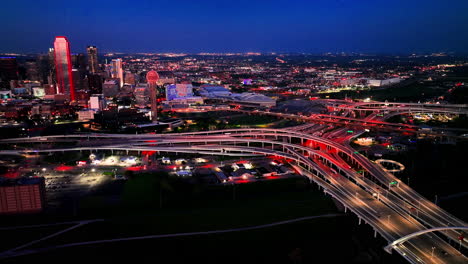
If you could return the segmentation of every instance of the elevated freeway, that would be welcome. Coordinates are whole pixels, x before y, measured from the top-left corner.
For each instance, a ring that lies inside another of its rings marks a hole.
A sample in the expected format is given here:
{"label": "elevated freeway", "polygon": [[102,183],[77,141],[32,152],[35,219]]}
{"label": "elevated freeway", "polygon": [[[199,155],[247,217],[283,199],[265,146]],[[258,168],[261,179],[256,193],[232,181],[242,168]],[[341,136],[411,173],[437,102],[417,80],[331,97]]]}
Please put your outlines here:
{"label": "elevated freeway", "polygon": [[[432,228],[449,227],[447,231],[435,234],[425,233],[390,247],[412,263],[466,263],[468,259],[449,244],[448,240],[458,241],[460,233],[455,227],[463,227],[468,225],[429,201],[371,161],[348,146],[323,138],[304,133],[291,129],[235,129],[174,134],[152,134],[136,135],[114,134],[85,134],[14,139],[2,140],[0,144],[28,145],[29,149],[10,150],[0,151],[0,153],[17,154],[43,153],[69,151],[96,151],[103,150],[116,151],[150,151],[240,156],[253,155],[273,155],[288,160],[299,171],[319,186],[327,194],[333,197],[358,216],[359,220],[367,223],[390,244],[405,236]],[[432,254],[433,247],[448,254]],[[467,247],[467,241],[462,241],[462,246]],[[311,128],[305,125],[298,130]],[[59,147],[65,141],[67,146]]]}

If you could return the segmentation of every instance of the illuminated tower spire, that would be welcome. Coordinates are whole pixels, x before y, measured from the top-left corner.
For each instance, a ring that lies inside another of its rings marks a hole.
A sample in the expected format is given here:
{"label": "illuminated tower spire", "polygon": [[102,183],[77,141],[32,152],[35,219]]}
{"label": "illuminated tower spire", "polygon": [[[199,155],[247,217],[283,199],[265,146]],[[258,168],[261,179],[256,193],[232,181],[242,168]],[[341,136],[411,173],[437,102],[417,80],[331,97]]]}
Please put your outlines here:
{"label": "illuminated tower spire", "polygon": [[58,93],[65,94],[69,96],[70,101],[75,101],[75,90],[73,82],[72,71],[72,65],[70,53],[70,46],[68,41],[66,37],[62,36],[56,36],[54,43],[54,55],[56,72],[57,86]]}
{"label": "illuminated tower spire", "polygon": [[157,81],[159,80],[159,76],[157,72],[153,70],[152,70],[147,73],[146,77],[148,85],[149,90],[150,88],[151,110],[151,117],[152,121],[157,121]]}

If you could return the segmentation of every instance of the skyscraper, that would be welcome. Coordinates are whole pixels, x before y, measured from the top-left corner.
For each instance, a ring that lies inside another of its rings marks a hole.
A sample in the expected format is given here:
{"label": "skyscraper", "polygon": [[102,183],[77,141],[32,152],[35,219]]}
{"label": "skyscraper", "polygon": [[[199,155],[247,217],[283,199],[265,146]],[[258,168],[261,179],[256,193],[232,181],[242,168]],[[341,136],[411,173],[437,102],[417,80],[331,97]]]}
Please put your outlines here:
{"label": "skyscraper", "polygon": [[151,109],[151,117],[152,121],[157,121],[157,81],[159,80],[159,76],[157,72],[153,70],[152,70],[147,73],[146,77],[148,85],[149,91],[150,89]]}
{"label": "skyscraper", "polygon": [[98,72],[98,62],[97,51],[97,47],[93,46],[88,46],[87,48],[88,62],[89,72],[94,74],[94,73]]}
{"label": "skyscraper", "polygon": [[66,37],[62,36],[55,37],[54,47],[55,63],[56,71],[57,85],[58,93],[69,95],[70,101],[75,101],[75,90],[73,82],[72,69],[72,65],[70,53],[70,46],[68,41]]}
{"label": "skyscraper", "polygon": [[48,82],[47,83],[55,86],[56,82],[56,76],[55,57],[55,53],[54,48],[49,48],[48,56],[49,64]]}
{"label": "skyscraper", "polygon": [[114,78],[119,79],[120,88],[121,87],[122,87],[124,82],[123,75],[122,64],[122,60],[120,59],[114,59],[112,60],[111,69],[111,77]]}
{"label": "skyscraper", "polygon": [[9,87],[9,82],[12,80],[18,80],[18,66],[17,61],[15,57],[0,57],[0,87],[5,88]]}

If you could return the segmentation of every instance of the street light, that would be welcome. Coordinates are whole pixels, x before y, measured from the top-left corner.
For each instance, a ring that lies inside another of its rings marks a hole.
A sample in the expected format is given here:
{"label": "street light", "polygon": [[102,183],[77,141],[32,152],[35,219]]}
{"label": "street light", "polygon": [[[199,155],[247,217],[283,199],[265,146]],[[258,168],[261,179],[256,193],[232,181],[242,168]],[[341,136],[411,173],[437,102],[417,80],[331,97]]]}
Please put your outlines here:
{"label": "street light", "polygon": [[97,169],[93,168],[92,167],[91,172],[95,172],[96,170]]}
{"label": "street light", "polygon": [[431,255],[431,260],[433,258],[434,252],[435,247],[433,245]]}

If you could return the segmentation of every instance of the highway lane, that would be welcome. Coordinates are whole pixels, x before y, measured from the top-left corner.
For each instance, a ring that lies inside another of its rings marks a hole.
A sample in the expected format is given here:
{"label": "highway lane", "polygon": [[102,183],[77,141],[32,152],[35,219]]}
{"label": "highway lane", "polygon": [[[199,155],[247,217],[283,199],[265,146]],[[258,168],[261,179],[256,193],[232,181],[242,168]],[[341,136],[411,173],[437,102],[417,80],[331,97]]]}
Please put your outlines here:
{"label": "highway lane", "polygon": [[[327,143],[327,141],[323,139],[319,139],[309,136],[303,137],[302,133],[290,131],[265,130],[250,130],[238,131],[237,129],[235,134],[225,134],[230,132],[223,131],[213,132],[208,132],[208,134],[213,133],[223,133],[220,135],[212,135],[206,136],[207,132],[182,134],[175,136],[171,134],[169,135],[159,135],[152,137],[145,136],[143,137],[139,136],[135,137],[127,135],[127,138],[130,138],[133,143],[146,145],[177,144],[181,142],[187,143],[187,140],[193,141],[193,143],[197,143],[204,142],[204,144],[211,142],[221,141],[241,143],[250,142],[269,144],[274,147],[285,146],[305,150],[310,153],[325,157],[326,157],[325,152],[320,153],[313,149],[307,149],[303,146],[299,146],[291,143],[285,144],[284,141],[278,142],[273,142],[269,140],[258,139],[258,137],[287,138],[290,143],[292,138],[313,139],[320,142]],[[133,148],[141,150],[155,149],[153,146],[140,146]],[[191,146],[188,151],[197,152],[197,153],[204,148]],[[381,173],[379,170],[370,166],[368,169],[370,173],[377,174]],[[358,155],[353,157],[359,162],[368,165],[364,160],[359,161],[362,157]],[[332,163],[342,164],[342,160],[333,160],[328,157]],[[130,145],[121,145],[122,149],[127,149],[135,147]],[[101,135],[96,138],[114,137],[117,135]],[[104,147],[107,149],[118,148],[118,145],[112,145]],[[149,139],[151,140],[166,140],[162,142],[144,142]],[[336,144],[328,144],[328,146],[335,148],[340,145],[335,143]],[[170,151],[174,146],[167,146],[163,149]],[[245,150],[245,146],[235,146],[239,150]],[[273,154],[282,155],[281,151],[272,151]],[[388,175],[382,174],[381,176],[388,182]],[[342,149],[342,145],[339,150],[345,153],[350,151],[346,149]],[[257,139],[247,138],[241,138],[247,136],[245,135],[257,137]],[[180,147],[177,151],[181,151],[184,147]],[[117,139],[126,137],[116,136]],[[265,146],[262,151],[265,153]],[[340,193],[345,191],[340,189]],[[101,149],[103,147],[97,147]],[[348,185],[346,188],[350,188]],[[162,147],[157,148],[161,149]]]}

